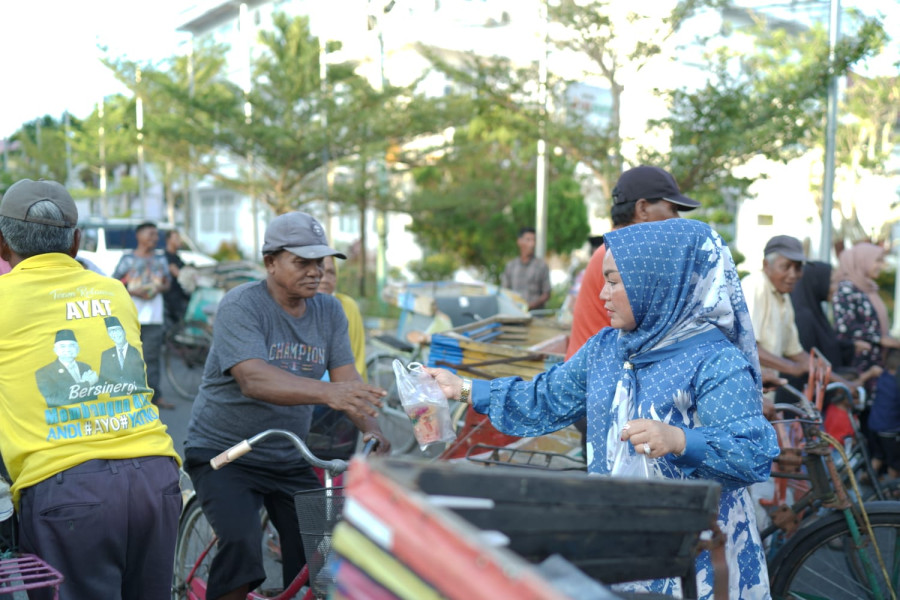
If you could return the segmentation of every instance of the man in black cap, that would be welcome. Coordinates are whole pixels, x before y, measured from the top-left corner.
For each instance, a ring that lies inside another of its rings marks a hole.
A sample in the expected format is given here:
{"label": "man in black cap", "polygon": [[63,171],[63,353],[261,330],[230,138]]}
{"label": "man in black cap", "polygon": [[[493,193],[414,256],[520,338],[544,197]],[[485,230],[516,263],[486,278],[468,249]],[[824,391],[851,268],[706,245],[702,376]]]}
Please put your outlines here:
{"label": "man in black cap", "polygon": [[[699,202],[682,194],[673,177],[663,169],[652,166],[638,166],[622,173],[613,191],[613,204],[610,210],[614,230],[637,223],[665,220],[680,217],[679,212],[692,210],[700,206]],[[590,258],[574,305],[572,327],[565,358],[570,358],[587,340],[601,329],[610,325],[609,318],[599,294],[605,283],[602,271],[602,263],[606,253],[602,245]]]}
{"label": "man in black cap", "polygon": [[[0,202],[0,254],[13,268],[0,278],[0,293],[4,310],[0,312],[0,413],[4,414],[0,453],[12,480],[12,492],[18,508],[21,549],[40,556],[64,575],[60,598],[118,598],[124,600],[163,600],[171,597],[175,542],[181,505],[177,454],[144,385],[128,391],[101,383],[87,364],[76,361],[78,354],[96,357],[109,342],[104,320],[114,315],[131,340],[140,336],[136,307],[121,282],[85,269],[75,259],[80,241],[76,204],[59,182],[24,180],[10,186]],[[68,395],[61,396],[51,382],[67,378]],[[50,339],[58,358],[47,367]]]}
{"label": "man in black cap", "polygon": [[55,336],[53,348],[57,356],[56,360],[36,371],[35,377],[38,388],[50,407],[58,407],[97,397],[94,393],[83,397],[79,391],[98,382],[99,376],[88,364],[76,360],[79,350],[79,345],[73,331],[69,329],[58,330]]}
{"label": "man in black cap", "polygon": [[[366,438],[377,437],[382,444],[378,452],[389,452],[389,446],[376,421],[384,390],[363,382],[356,368],[348,334],[348,323],[339,299],[318,292],[326,256],[347,257],[329,246],[322,225],[307,213],[293,212],[277,216],[266,229],[262,253],[267,276],[263,281],[245,283],[228,291],[217,307],[212,345],[200,389],[194,404],[185,442],[185,464],[208,520],[218,535],[217,552],[210,566],[207,598],[242,598],[266,578],[260,555],[248,555],[246,548],[260,548],[259,510],[264,504],[281,540],[283,579],[287,586],[305,562],[293,500],[293,492],[322,487],[315,474],[291,446],[280,440],[255,446],[253,451],[223,470],[212,470],[208,460],[241,441],[269,428],[288,429],[305,440],[316,404],[345,412]],[[331,382],[320,381],[327,370]]]}
{"label": "man in black cap", "polygon": [[146,388],[146,378],[144,361],[139,351],[127,342],[125,330],[116,316],[105,317],[104,322],[109,338],[114,342],[114,346],[106,350],[101,354],[100,377],[104,382],[115,384],[119,383],[132,384]]}
{"label": "man in black cap", "polygon": [[746,276],[741,282],[757,341],[761,367],[775,370],[785,375],[800,377],[808,372],[809,356],[800,343],[790,293],[802,275],[803,264],[807,259],[800,240],[786,235],[780,235],[770,238],[765,247],[762,269]]}

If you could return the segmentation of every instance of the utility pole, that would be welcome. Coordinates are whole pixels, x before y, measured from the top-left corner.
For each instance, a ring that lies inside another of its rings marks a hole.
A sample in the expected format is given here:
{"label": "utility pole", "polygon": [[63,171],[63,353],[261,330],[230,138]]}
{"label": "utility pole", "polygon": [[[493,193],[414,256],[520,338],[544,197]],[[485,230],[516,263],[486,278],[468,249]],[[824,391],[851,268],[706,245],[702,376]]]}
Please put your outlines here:
{"label": "utility pole", "polygon": [[66,166],[66,179],[65,184],[68,190],[73,185],[72,161],[71,134],[70,114],[67,109],[63,114],[65,144]]}
{"label": "utility pole", "polygon": [[547,105],[548,52],[549,22],[547,0],[539,0],[539,22],[541,29],[540,33],[542,46],[538,66],[539,86],[538,91],[539,113],[539,138],[537,142],[536,177],[536,239],[535,256],[542,259],[546,256],[548,219],[547,212],[547,176],[548,172],[545,135],[546,131]]}
{"label": "utility pole", "polygon": [[141,216],[147,219],[147,206],[145,193],[144,168],[143,125],[143,111],[142,100],[140,92],[141,76],[141,71],[139,67],[136,71],[136,121],[138,146],[137,150],[138,168],[138,180],[139,194],[141,206]]}
{"label": "utility pole", "polygon": [[833,225],[832,221],[833,199],[835,168],[835,147],[838,94],[838,75],[835,71],[836,48],[840,34],[840,0],[830,0],[829,51],[829,62],[832,70],[828,88],[827,103],[827,113],[824,167],[822,223],[821,241],[819,255],[820,259],[826,262],[830,262],[832,247],[832,233]]}
{"label": "utility pole", "polygon": [[[378,238],[376,265],[377,296],[380,303],[384,303],[383,292],[386,284],[387,272],[386,254],[388,233],[388,217],[387,212],[382,206],[377,210],[376,219],[376,230]],[[395,0],[380,0],[379,4],[381,9],[374,17],[379,49],[379,64],[380,88],[383,93],[386,87],[385,64],[385,49],[383,31],[383,17],[391,11],[395,4]],[[378,194],[383,202],[387,186],[386,157],[382,156],[379,160],[377,171],[378,175]]]}
{"label": "utility pole", "polygon": [[[248,4],[241,3],[239,9],[239,28],[240,36],[243,46],[242,50],[246,60],[246,75],[243,86],[245,100],[244,107],[245,123],[250,124],[252,120],[252,106],[249,100],[249,95],[252,86],[251,73],[252,68],[251,51],[251,42],[252,28]],[[252,152],[247,153],[247,164],[250,187],[253,243],[254,252],[259,252],[261,246],[259,240],[259,227],[258,200],[255,192],[254,173],[253,163],[254,159]]]}
{"label": "utility pole", "polygon": [[104,219],[109,218],[107,188],[107,170],[105,148],[105,135],[104,116],[105,98],[101,97],[98,106],[98,111],[99,127],[98,131],[99,147],[100,173],[100,182],[99,182],[101,198],[101,215]]}
{"label": "utility pole", "polygon": [[[196,198],[196,185],[195,176],[193,169],[196,162],[194,145],[190,143],[189,148],[190,166],[188,172],[188,188],[185,194],[184,222],[183,227],[193,236],[196,232],[192,231],[193,217],[193,211],[197,205]],[[194,35],[192,32],[189,42],[187,68],[189,92],[189,98],[193,99],[194,95],[195,78],[194,69]]]}
{"label": "utility pole", "polygon": [[318,36],[319,46],[319,65],[321,120],[323,131],[322,168],[322,193],[325,217],[327,239],[333,243],[332,229],[331,208],[329,200],[329,172],[328,118],[327,101],[327,65],[326,61],[327,47],[324,33],[321,29]]}

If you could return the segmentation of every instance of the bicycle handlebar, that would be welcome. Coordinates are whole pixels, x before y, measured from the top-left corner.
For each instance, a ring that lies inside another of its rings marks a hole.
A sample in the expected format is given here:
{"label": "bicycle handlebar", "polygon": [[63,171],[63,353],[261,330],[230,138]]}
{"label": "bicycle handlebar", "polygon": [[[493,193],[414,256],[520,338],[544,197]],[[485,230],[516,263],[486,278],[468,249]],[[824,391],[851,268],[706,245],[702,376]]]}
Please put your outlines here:
{"label": "bicycle handlebar", "polygon": [[797,404],[784,404],[780,403],[775,405],[775,409],[791,412],[801,417],[816,421],[822,421],[821,416],[806,396],[801,392],[789,384],[785,384],[780,387],[797,398]]}
{"label": "bicycle handlebar", "polygon": [[[294,433],[286,430],[278,429],[268,429],[236,444],[210,460],[210,464],[213,469],[217,470],[251,451],[254,444],[270,436],[275,435],[288,438],[307,462],[312,466],[326,470],[336,475],[345,472],[348,467],[348,462],[340,459],[324,460],[320,459],[313,455],[306,444]],[[371,452],[378,443],[378,439],[373,439],[366,443],[365,453]]]}

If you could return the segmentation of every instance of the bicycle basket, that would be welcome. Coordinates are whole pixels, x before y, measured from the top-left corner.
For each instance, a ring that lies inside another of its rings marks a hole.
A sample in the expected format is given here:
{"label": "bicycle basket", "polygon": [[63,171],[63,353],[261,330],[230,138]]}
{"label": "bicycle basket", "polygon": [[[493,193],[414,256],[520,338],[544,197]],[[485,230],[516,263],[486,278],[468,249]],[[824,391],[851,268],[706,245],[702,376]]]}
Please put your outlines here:
{"label": "bicycle basket", "polygon": [[327,569],[323,569],[331,553],[331,537],[335,524],[341,520],[344,501],[343,487],[332,487],[298,492],[294,494],[294,501],[299,523],[300,532],[309,573],[310,586],[317,597],[325,597],[334,582],[334,575]]}
{"label": "bicycle basket", "polygon": [[358,432],[357,428],[345,413],[331,409],[326,406],[316,406],[313,415],[311,426],[306,442],[311,452],[316,456],[325,460],[339,459],[348,460],[355,451],[357,442]]}

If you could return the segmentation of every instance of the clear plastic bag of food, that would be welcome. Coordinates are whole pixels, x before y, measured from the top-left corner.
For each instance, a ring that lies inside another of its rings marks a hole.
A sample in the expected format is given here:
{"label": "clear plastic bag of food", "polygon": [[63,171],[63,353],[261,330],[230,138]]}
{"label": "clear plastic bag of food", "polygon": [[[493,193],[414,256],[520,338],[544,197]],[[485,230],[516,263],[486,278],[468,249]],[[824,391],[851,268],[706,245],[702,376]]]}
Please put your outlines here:
{"label": "clear plastic bag of food", "polygon": [[420,363],[413,362],[406,366],[396,358],[392,364],[402,406],[412,422],[414,434],[421,450],[435,443],[453,441],[456,437],[451,425],[450,409],[446,397],[433,377],[428,374]]}

